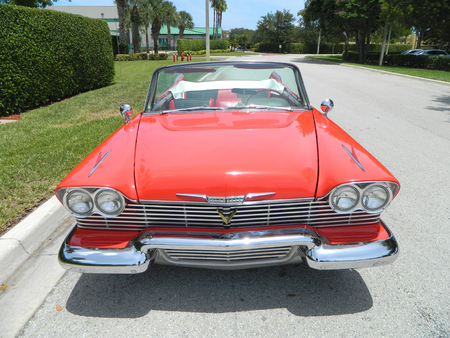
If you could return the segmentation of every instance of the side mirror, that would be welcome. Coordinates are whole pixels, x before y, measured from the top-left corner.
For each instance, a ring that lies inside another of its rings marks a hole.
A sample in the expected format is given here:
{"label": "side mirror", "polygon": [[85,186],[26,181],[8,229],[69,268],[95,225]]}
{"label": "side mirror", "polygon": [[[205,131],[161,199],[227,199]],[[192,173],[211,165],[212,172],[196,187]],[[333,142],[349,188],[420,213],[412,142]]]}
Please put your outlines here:
{"label": "side mirror", "polygon": [[131,120],[131,116],[133,113],[131,106],[127,104],[125,104],[120,107],[120,111],[121,115],[125,118],[125,124],[129,122]]}
{"label": "side mirror", "polygon": [[332,110],[334,106],[334,102],[330,99],[325,99],[321,104],[321,109],[323,113],[324,116],[327,117],[328,112]]}

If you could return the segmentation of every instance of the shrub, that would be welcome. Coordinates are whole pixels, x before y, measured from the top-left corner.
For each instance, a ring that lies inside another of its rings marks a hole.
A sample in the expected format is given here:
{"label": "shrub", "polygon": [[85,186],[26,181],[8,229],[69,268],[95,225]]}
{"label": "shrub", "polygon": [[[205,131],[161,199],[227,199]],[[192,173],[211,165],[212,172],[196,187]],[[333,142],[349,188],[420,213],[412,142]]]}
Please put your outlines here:
{"label": "shrub", "polygon": [[133,54],[117,54],[115,58],[116,61],[127,61],[146,60],[165,60],[168,58],[168,54],[163,53],[159,54],[136,53],[135,53]]}
{"label": "shrub", "polygon": [[8,115],[12,113],[39,106],[45,103],[62,99],[81,92],[102,87],[111,84],[114,78],[114,62],[110,31],[105,21],[50,10],[34,9],[18,6],[0,5],[0,40],[2,44],[0,59],[0,115]]}
{"label": "shrub", "polygon": [[390,66],[396,66],[413,68],[417,68],[439,70],[450,71],[450,58],[444,57],[430,57],[422,55],[407,55],[395,54],[393,55],[387,55],[385,59],[386,63]]}
{"label": "shrub", "polygon": [[[200,51],[204,51],[205,55],[206,45],[206,40],[186,39],[177,39],[177,49],[178,55],[184,54],[189,51],[191,55],[196,55],[191,52]],[[220,50],[228,49],[228,40],[210,40],[210,51],[221,49]]]}

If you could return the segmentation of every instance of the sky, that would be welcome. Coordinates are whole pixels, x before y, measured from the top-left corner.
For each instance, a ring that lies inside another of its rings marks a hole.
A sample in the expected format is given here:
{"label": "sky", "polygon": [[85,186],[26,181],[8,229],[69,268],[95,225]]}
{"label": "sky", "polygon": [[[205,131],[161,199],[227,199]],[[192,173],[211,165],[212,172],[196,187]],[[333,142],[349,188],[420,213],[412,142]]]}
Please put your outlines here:
{"label": "sky", "polygon": [[[226,0],[228,8],[223,14],[222,21],[222,27],[225,31],[234,28],[241,28],[256,29],[257,22],[261,17],[271,12],[275,13],[276,11],[285,9],[290,11],[294,16],[297,22],[297,12],[304,8],[304,0]],[[206,27],[205,12],[205,0],[171,0],[176,7],[178,11],[184,10],[191,14],[196,27]],[[114,0],[73,0],[70,2],[67,0],[58,0],[53,6],[115,6]],[[210,9],[210,27],[213,27],[213,13]]]}

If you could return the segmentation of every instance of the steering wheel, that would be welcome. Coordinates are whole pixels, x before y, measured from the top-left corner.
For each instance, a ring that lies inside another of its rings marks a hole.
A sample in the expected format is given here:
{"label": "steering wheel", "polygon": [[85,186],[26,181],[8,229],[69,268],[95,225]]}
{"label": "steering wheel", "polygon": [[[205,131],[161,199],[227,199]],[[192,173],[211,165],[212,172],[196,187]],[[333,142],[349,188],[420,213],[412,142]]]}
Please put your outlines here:
{"label": "steering wheel", "polygon": [[256,94],[252,95],[250,95],[246,101],[246,105],[248,105],[251,99],[258,99],[258,96],[259,94],[267,91],[268,93],[266,98],[270,98],[270,93],[273,92],[277,94],[282,98],[289,104],[291,103],[278,91],[273,89],[268,88],[264,88],[256,91]]}

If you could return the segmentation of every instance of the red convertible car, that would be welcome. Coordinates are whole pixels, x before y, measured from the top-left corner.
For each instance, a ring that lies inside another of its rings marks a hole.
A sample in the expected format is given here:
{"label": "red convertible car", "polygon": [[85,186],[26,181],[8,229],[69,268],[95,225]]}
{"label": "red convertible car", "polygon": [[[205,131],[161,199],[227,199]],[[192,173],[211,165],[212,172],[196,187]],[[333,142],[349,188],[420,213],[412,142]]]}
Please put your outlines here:
{"label": "red convertible car", "polygon": [[120,108],[127,122],[101,144],[66,177],[56,189],[56,196],[76,218],[77,223],[61,247],[58,259],[65,268],[88,273],[138,273],[146,271],[152,263],[220,269],[233,269],[303,263],[314,269],[344,269],[377,266],[393,262],[398,254],[397,241],[379,216],[399,192],[399,182],[376,159],[326,116],[334,102],[326,99],[322,104],[323,114],[310,106],[298,68],[292,64],[269,62],[205,62],[162,67],[154,72],[143,111],[132,118],[131,106],[125,105]]}

